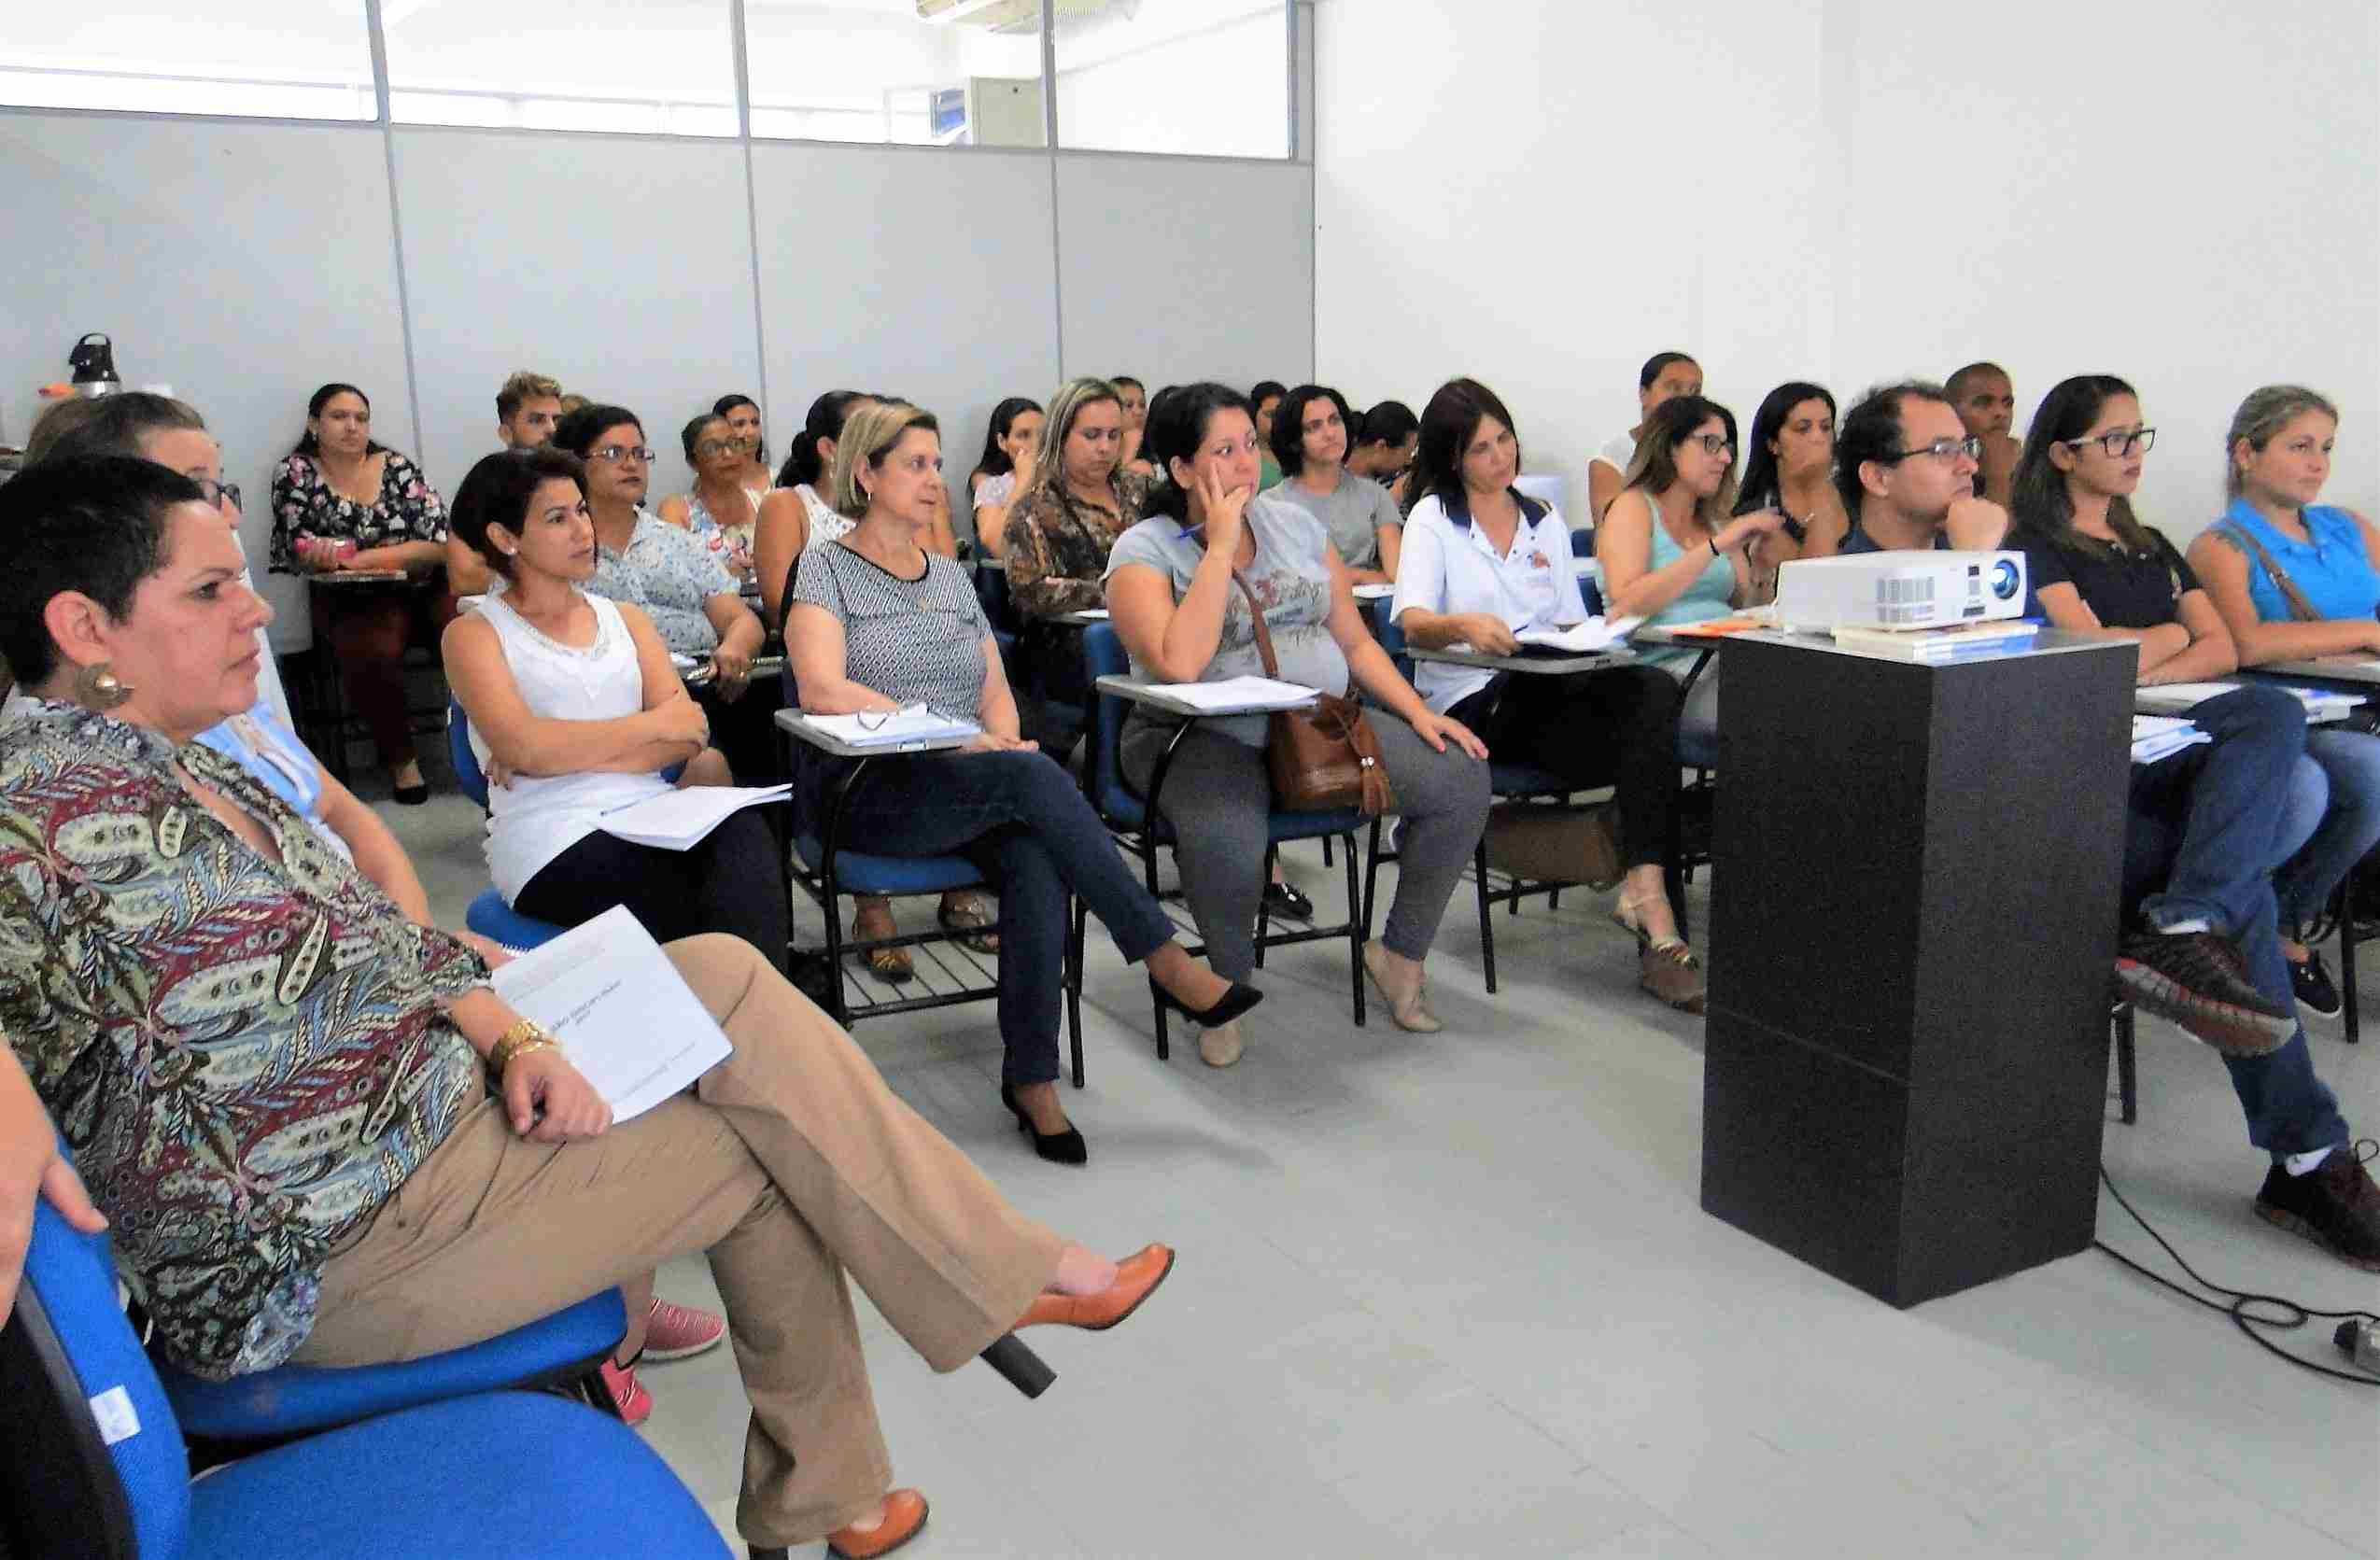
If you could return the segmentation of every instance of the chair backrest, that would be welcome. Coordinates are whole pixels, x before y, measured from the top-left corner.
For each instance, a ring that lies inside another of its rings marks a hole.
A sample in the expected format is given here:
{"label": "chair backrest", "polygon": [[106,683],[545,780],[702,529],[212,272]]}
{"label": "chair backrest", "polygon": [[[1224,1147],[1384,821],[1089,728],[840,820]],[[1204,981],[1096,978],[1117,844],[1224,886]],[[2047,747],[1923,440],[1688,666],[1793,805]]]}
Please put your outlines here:
{"label": "chair backrest", "polygon": [[458,700],[450,698],[447,724],[449,754],[458,789],[485,811],[488,807],[488,787],[483,771],[471,743],[468,718]]}
{"label": "chair backrest", "polygon": [[177,1560],[187,1547],[190,1522],[190,1465],[181,1431],[159,1380],[121,1309],[108,1239],[74,1230],[46,1202],[38,1202],[17,1307],[0,1343],[0,1447],[6,1451],[11,1494],[21,1500],[33,1485],[40,1503],[31,1508],[44,1532],[29,1542],[29,1553]]}
{"label": "chair backrest", "polygon": [[1085,767],[1091,780],[1090,793],[1095,808],[1108,809],[1105,799],[1124,794],[1120,760],[1120,735],[1126,712],[1126,701],[1097,691],[1097,681],[1101,676],[1129,674],[1129,658],[1111,623],[1096,622],[1085,625],[1081,638],[1086,681],[1094,693],[1089,713],[1089,747]]}
{"label": "chair backrest", "polygon": [[[1572,528],[1570,533],[1572,557],[1577,558],[1593,558],[1595,555],[1595,534],[1593,528]],[[1605,614],[1606,605],[1598,579],[1588,578],[1581,581],[1582,592],[1587,611],[1592,615],[1600,616]]]}
{"label": "chair backrest", "polygon": [[1401,675],[1410,682],[1413,675],[1413,663],[1407,652],[1407,638],[1393,615],[1394,597],[1380,597],[1368,603],[1373,634],[1391,659]]}

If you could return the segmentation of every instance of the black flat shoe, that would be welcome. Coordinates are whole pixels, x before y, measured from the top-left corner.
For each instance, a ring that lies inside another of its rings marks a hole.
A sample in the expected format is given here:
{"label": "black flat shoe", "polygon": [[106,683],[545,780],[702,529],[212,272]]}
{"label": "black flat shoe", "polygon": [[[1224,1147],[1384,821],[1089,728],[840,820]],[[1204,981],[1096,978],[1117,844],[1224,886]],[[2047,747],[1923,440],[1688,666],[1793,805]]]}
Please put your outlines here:
{"label": "black flat shoe", "polygon": [[1315,914],[1315,904],[1310,897],[1285,881],[1269,882],[1262,896],[1263,906],[1270,917],[1311,921]]}
{"label": "black flat shoe", "polygon": [[427,804],[431,790],[426,781],[411,786],[400,786],[392,788],[392,799],[398,805],[410,807]]}
{"label": "black flat shoe", "polygon": [[1229,991],[1214,1004],[1204,1010],[1193,1010],[1161,986],[1155,988],[1160,1003],[1207,1029],[1218,1028],[1243,1016],[1261,1001],[1264,993],[1245,982],[1234,982]]}
{"label": "black flat shoe", "polygon": [[1031,1137],[1035,1154],[1046,1161],[1077,1166],[1088,1162],[1087,1145],[1079,1131],[1072,1127],[1059,1133],[1044,1135],[1034,1124],[1028,1112],[1021,1106],[1011,1087],[1004,1084],[1000,1089],[1001,1102],[1014,1114],[1021,1130]]}

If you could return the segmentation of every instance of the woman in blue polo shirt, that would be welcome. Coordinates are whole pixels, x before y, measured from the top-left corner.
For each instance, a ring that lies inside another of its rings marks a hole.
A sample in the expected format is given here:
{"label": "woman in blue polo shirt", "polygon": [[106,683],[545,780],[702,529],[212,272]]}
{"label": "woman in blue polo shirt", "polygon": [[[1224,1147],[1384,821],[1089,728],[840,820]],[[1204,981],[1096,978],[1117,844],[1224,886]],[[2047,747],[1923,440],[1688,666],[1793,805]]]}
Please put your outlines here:
{"label": "woman in blue polo shirt", "polygon": [[[1578,788],[1613,784],[1621,823],[1621,857],[1626,873],[1613,916],[1640,939],[1640,986],[1675,1007],[1699,1013],[1706,991],[1700,965],[1674,918],[1663,882],[1663,861],[1677,803],[1679,684],[1661,670],[1637,664],[1559,677],[1514,676],[1426,661],[1415,666],[1415,686],[1427,706],[1476,730],[1501,760],[1547,769]],[[1570,534],[1559,513],[1514,489],[1520,452],[1510,413],[1492,390],[1472,379],[1457,379],[1439,388],[1424,411],[1412,479],[1416,499],[1404,529],[1392,613],[1413,644],[1428,649],[1463,643],[1491,654],[1513,654],[1520,628],[1577,624],[1588,616],[1571,562]]]}
{"label": "woman in blue polo shirt", "polygon": [[[2328,476],[2338,415],[2328,400],[2303,386],[2273,386],[2255,390],[2239,407],[2230,429],[2227,513],[2193,542],[2188,558],[2230,630],[2242,667],[2329,655],[2375,655],[2380,646],[2380,529],[2354,512],[2315,503]],[[2315,921],[2344,877],[2380,841],[2380,738],[2341,727],[2309,729],[2306,751],[2329,780],[2329,805],[2314,836],[2274,876],[2284,945],[2298,1003],[2322,1017],[2336,1015],[2342,1000],[2317,953],[2295,938],[2296,930]]]}

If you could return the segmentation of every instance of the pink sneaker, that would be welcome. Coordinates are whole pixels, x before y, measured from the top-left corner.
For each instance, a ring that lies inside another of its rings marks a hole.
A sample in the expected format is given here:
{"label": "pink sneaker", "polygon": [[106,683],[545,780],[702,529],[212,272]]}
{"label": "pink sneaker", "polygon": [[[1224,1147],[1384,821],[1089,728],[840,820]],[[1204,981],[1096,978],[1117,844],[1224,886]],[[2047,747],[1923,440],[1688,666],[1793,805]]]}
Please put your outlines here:
{"label": "pink sneaker", "polygon": [[649,1394],[637,1380],[633,1367],[623,1367],[607,1360],[599,1369],[601,1381],[620,1419],[630,1426],[641,1426],[650,1415],[654,1403]]}
{"label": "pink sneaker", "polygon": [[724,1319],[713,1313],[665,1301],[656,1297],[650,1311],[642,1359],[657,1363],[697,1356],[718,1345],[725,1334]]}

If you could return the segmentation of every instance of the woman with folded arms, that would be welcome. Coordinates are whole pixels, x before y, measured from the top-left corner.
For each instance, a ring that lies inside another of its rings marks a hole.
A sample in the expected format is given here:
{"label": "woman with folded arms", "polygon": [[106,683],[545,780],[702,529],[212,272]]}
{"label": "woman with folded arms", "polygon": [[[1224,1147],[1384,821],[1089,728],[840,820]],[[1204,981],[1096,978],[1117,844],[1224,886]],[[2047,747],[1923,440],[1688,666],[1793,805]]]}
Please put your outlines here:
{"label": "woman with folded arms", "polygon": [[1043,419],[1041,405],[1026,398],[1015,397],[999,401],[989,419],[984,452],[968,479],[977,545],[988,557],[1005,557],[1007,544],[1007,525],[1010,506],[1019,488],[1032,484],[1034,460]]}
{"label": "woman with folded arms", "polygon": [[[2303,790],[2321,791],[2322,772],[2304,758],[2306,729],[2298,701],[2280,689],[2253,684],[2200,703],[2188,713],[2214,741],[2132,771],[2124,898],[2131,914],[2118,950],[2118,982],[2144,1008],[2174,1019],[2221,1054],[2246,1117],[2249,1137],[2273,1161],[2253,1206],[2261,1217],[2316,1240],[2353,1264],[2380,1271],[2380,1195],[2356,1160],[2336,1098],[2315,1073],[2281,947],[2273,870],[2305,840]],[[2035,414],[2011,482],[2011,509],[2035,604],[2055,628],[2137,644],[2142,684],[2200,682],[2233,669],[2233,644],[2223,619],[2179,553],[2131,509],[2153,434],[2132,386],[2112,375],[2085,375],[2056,385]]]}
{"label": "woman with folded arms", "polygon": [[812,402],[804,428],[777,475],[777,488],[763,499],[756,521],[753,545],[755,574],[760,585],[766,624],[772,630],[781,631],[794,568],[803,553],[846,533],[852,523],[838,513],[819,489],[828,485],[837,442],[848,415],[869,400],[863,392],[833,389]]}
{"label": "woman with folded arms", "polygon": [[[1364,944],[1364,963],[1401,1029],[1429,1033],[1443,1027],[1427,1007],[1423,967],[1448,900],[1480,836],[1489,802],[1486,744],[1459,721],[1430,708],[1401,675],[1363,622],[1346,572],[1319,521],[1302,509],[1255,489],[1260,475],[1254,410],[1246,398],[1221,384],[1199,383],[1161,397],[1150,412],[1148,448],[1171,479],[1151,499],[1156,511],[1119,541],[1108,561],[1106,598],[1136,680],[1159,684],[1263,675],[1249,597],[1261,605],[1282,679],[1336,695],[1358,685],[1379,706],[1367,711],[1402,822],[1398,892],[1379,940]],[[1184,894],[1217,970],[1239,980],[1254,969],[1253,930],[1262,892],[1271,794],[1264,715],[1199,721],[1176,750],[1158,807],[1173,830]],[[1126,781],[1144,794],[1179,724],[1135,703],[1122,736],[1120,758]],[[1237,1061],[1243,1039],[1235,1033],[1202,1036],[1201,1057],[1217,1067]]]}
{"label": "woman with folded arms", "polygon": [[[2187,557],[2232,637],[2242,667],[2329,655],[2374,655],[2380,645],[2380,529],[2356,512],[2315,503],[2328,476],[2338,415],[2329,401],[2305,387],[2274,385],[2250,394],[2234,415],[2228,440],[2230,504],[2223,517],[2193,541]],[[2307,730],[2307,753],[2328,780],[2328,807],[2313,838],[2274,875],[2284,948],[2299,1005],[2327,1019],[2340,1012],[2342,999],[2318,954],[2298,939],[2299,930],[2319,917],[2335,888],[2380,840],[2380,738],[2327,725]]]}
{"label": "woman with folded arms", "polygon": [[1007,544],[1009,598],[1026,620],[1045,619],[1102,605],[1106,565],[1116,540],[1141,519],[1148,482],[1120,470],[1122,415],[1116,389],[1105,380],[1083,378],[1068,382],[1052,398],[1030,471],[1008,510]]}
{"label": "woman with folded arms", "polygon": [[491,454],[475,465],[456,495],[455,530],[505,579],[507,587],[449,627],[443,646],[447,678],[469,720],[472,746],[490,778],[486,854],[495,886],[520,913],[569,926],[624,904],[658,941],[718,931],[744,937],[775,966],[783,963],[788,911],[766,821],[756,809],[737,812],[687,851],[633,843],[602,831],[604,816],[673,789],[660,771],[683,764],[678,785],[732,784],[727,764],[709,744],[708,718],[685,689],[656,630],[640,607],[583,591],[597,570],[597,548],[579,462],[563,449]]}
{"label": "woman with folded arms", "polygon": [[[1415,666],[1415,682],[1427,704],[1477,730],[1508,761],[1546,768],[1580,789],[1615,785],[1625,874],[1613,918],[1638,937],[1641,988],[1680,1010],[1700,1012],[1706,980],[1668,899],[1662,872],[1677,804],[1679,685],[1664,672],[1638,664],[1565,676],[1497,676],[1485,670],[1426,661]],[[1458,379],[1440,388],[1424,410],[1413,478],[1418,497],[1408,518],[1393,612],[1411,642],[1431,650],[1461,643],[1492,654],[1514,654],[1519,628],[1580,623],[1588,616],[1570,558],[1570,533],[1559,513],[1514,488],[1521,454],[1509,412],[1494,392],[1474,380]]]}
{"label": "woman with folded arms", "polygon": [[682,430],[682,450],[695,479],[692,490],[662,500],[657,512],[660,519],[697,537],[739,582],[750,576],[753,569],[751,544],[762,495],[739,481],[748,458],[725,417],[707,413],[689,421]]}
{"label": "woman with folded arms", "polygon": [[1774,562],[1832,555],[1849,532],[1849,519],[1835,484],[1833,468],[1836,402],[1825,387],[1808,382],[1789,382],[1771,391],[1758,408],[1752,426],[1734,514],[1744,515],[1771,510],[1782,517],[1782,538],[1767,545]]}
{"label": "woman with folded arms", "polygon": [[[256,701],[254,633],[270,612],[239,581],[239,552],[193,482],[146,461],[122,459],[38,467],[0,488],[0,651],[42,700],[0,752],[0,1023],[16,1062],[0,1070],[0,1229],[21,1229],[37,1188],[87,1227],[106,1216],[120,1270],[149,1311],[156,1348],[176,1367],[218,1381],[283,1365],[353,1368],[452,1351],[521,1327],[687,1254],[707,1253],[725,1303],[752,1412],[737,1527],[766,1560],[824,1537],[837,1556],[882,1554],[924,1522],[923,1497],[891,1486],[847,1276],[936,1370],[951,1370],[1020,1325],[1106,1326],[1130,1314],[1171,1270],[1163,1245],[1109,1263],[1018,1214],[968,1159],[893,1095],[858,1048],[750,947],[732,937],[690,937],[664,951],[730,1041],[730,1054],[684,1092],[623,1124],[547,1033],[496,995],[479,950],[413,921],[239,766],[191,739]],[[29,1131],[19,1070],[65,1137],[94,1210]],[[14,1293],[22,1248],[0,1242],[0,1297]],[[53,869],[70,856],[93,869],[69,881]]]}
{"label": "woman with folded arms", "polygon": [[1389,493],[1379,484],[1353,472],[1345,464],[1354,414],[1336,389],[1312,385],[1296,387],[1286,395],[1273,425],[1272,449],[1286,477],[1274,493],[1313,514],[1323,523],[1354,584],[1395,583],[1402,520]]}
{"label": "woman with folded arms", "polygon": [[271,567],[275,572],[320,575],[397,569],[415,578],[387,585],[365,584],[312,593],[315,626],[331,649],[348,700],[362,717],[400,804],[417,805],[428,800],[406,707],[403,655],[410,645],[430,646],[457,611],[442,576],[448,533],[443,502],[410,458],[372,440],[372,405],[359,387],[335,382],[319,387],[309,401],[304,435],[273,475]]}
{"label": "woman with folded arms", "polygon": [[[1128,963],[1145,963],[1168,1002],[1204,1026],[1228,1025],[1260,999],[1255,989],[1201,968],[1175,941],[1172,923],[1125,868],[1107,832],[1066,772],[1019,736],[1017,711],[990,628],[964,569],[920,547],[916,538],[939,482],[939,429],[932,415],[902,403],[872,403],[849,419],[838,448],[834,484],[839,509],[854,525],[843,538],[803,556],[793,590],[786,641],[802,709],[818,714],[890,713],[916,704],[981,729],[962,751],[922,753],[871,766],[847,797],[842,829],[880,854],[969,857],[1000,894],[1002,935],[997,1005],[1005,1053],[1001,1097],[1045,1159],[1082,1164],[1088,1149],[1058,1103],[1059,1029],[1069,894],[1080,897],[1110,932]],[[829,760],[807,764],[796,784],[813,820],[844,765]]]}

